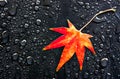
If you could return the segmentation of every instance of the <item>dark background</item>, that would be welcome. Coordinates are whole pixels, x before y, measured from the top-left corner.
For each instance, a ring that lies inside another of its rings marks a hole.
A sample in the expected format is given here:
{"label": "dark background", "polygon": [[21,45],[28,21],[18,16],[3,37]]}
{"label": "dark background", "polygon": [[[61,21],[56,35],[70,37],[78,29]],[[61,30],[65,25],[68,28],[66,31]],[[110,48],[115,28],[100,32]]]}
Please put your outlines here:
{"label": "dark background", "polygon": [[[2,1],[0,1],[0,79],[120,79],[120,0],[5,0],[8,2]],[[60,36],[60,34],[50,31],[49,30],[50,27],[58,27],[63,26],[68,27],[66,19],[68,19],[75,25],[77,29],[79,29],[86,23],[98,12],[112,7],[116,8],[116,12],[115,13],[111,12],[105,13],[96,17],[87,28],[84,29],[83,32],[88,33],[94,36],[91,40],[94,46],[95,50],[97,54],[96,56],[92,55],[90,51],[86,48],[86,52],[85,57],[83,69],[81,72],[79,69],[79,65],[77,59],[75,55],[57,72],[55,72],[55,70],[59,61],[60,56],[62,52],[63,47],[56,49],[46,51],[42,51],[42,48],[58,37]]]}

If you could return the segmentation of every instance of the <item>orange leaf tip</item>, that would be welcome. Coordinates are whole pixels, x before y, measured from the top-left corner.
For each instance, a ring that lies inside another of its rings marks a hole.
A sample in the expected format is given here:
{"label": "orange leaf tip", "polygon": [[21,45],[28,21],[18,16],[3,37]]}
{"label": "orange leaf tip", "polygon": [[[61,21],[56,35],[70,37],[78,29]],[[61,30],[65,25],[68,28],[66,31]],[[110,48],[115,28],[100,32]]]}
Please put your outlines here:
{"label": "orange leaf tip", "polygon": [[53,28],[49,28],[49,30],[53,30]]}
{"label": "orange leaf tip", "polygon": [[96,55],[96,52],[93,52],[94,55]]}
{"label": "orange leaf tip", "polygon": [[73,25],[70,21],[71,20],[67,19],[68,25],[70,27],[74,26]]}
{"label": "orange leaf tip", "polygon": [[44,51],[47,49],[45,48],[41,49]]}
{"label": "orange leaf tip", "polygon": [[80,66],[80,70],[82,70],[82,66]]}
{"label": "orange leaf tip", "polygon": [[67,19],[67,23],[68,22],[71,20]]}
{"label": "orange leaf tip", "polygon": [[56,69],[56,73],[57,72],[60,70]]}
{"label": "orange leaf tip", "polygon": [[67,19],[68,24],[71,24],[72,25],[69,19]]}

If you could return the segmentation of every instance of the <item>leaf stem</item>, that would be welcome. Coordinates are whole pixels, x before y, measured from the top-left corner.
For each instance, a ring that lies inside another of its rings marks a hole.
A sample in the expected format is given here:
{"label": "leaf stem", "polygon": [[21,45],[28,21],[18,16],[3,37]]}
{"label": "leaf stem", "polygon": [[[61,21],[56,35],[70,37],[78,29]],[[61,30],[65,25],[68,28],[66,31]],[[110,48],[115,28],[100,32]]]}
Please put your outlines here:
{"label": "leaf stem", "polygon": [[113,8],[110,9],[107,9],[99,12],[97,13],[85,24],[79,31],[82,31],[86,26],[87,28],[87,25],[91,23],[95,17],[101,14],[112,11],[113,12],[115,12],[117,10]]}

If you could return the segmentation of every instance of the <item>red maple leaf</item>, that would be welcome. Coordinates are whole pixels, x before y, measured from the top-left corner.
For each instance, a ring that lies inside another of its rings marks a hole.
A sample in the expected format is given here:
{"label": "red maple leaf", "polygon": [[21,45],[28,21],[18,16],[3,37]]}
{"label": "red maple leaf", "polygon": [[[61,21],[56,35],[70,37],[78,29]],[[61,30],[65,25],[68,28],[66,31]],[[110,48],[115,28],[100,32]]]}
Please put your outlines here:
{"label": "red maple leaf", "polygon": [[68,20],[67,20],[69,28],[63,27],[54,28],[50,28],[50,30],[61,33],[62,34],[64,34],[58,38],[44,48],[42,49],[45,50],[56,48],[58,48],[64,46],[65,46],[62,53],[59,63],[56,69],[57,72],[69,59],[70,61],[70,59],[74,54],[75,52],[80,66],[80,70],[82,70],[83,63],[85,51],[85,47],[86,47],[90,50],[91,50],[92,53],[95,54],[95,52],[92,44],[89,38],[90,38],[93,36],[85,33],[83,33],[76,29],[74,25]]}
{"label": "red maple leaf", "polygon": [[93,18],[89,20],[89,22],[84,25],[80,30],[77,30],[73,24],[68,20],[67,20],[69,28],[65,27],[51,28],[50,29],[50,30],[63,34],[63,35],[58,38],[44,48],[42,49],[45,50],[56,48],[58,48],[64,46],[64,47],[59,63],[56,69],[56,71],[60,71],[59,70],[66,62],[70,60],[70,59],[74,54],[75,52],[80,66],[80,70],[82,70],[84,57],[85,53],[85,47],[89,49],[93,54],[96,54],[94,50],[93,46],[90,40],[91,36],[92,38],[93,36],[89,34],[83,33],[80,31],[82,30],[98,15],[103,13],[111,11],[115,12],[117,10],[113,8],[109,9],[107,9],[99,12],[93,16]]}

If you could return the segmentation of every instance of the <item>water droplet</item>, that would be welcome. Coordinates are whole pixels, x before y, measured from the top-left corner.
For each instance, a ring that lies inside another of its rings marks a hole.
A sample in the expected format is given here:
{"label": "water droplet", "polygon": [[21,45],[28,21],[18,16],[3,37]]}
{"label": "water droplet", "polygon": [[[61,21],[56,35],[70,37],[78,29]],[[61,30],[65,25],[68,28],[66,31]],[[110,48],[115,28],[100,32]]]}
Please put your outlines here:
{"label": "water droplet", "polygon": [[28,18],[28,15],[24,15],[24,18]]}
{"label": "water droplet", "polygon": [[7,27],[7,23],[5,22],[4,22],[1,24],[3,25],[1,26],[6,28]]}
{"label": "water droplet", "polygon": [[90,57],[86,57],[86,60],[89,61],[90,59]]}
{"label": "water droplet", "polygon": [[42,2],[40,0],[36,0],[36,5],[38,5]]}
{"label": "water droplet", "polygon": [[105,18],[105,17],[100,18],[96,17],[93,21],[97,23],[100,23],[106,21]]}
{"label": "water droplet", "polygon": [[28,65],[31,65],[33,63],[33,59],[30,55],[29,57],[28,55],[27,60]]}
{"label": "water droplet", "polygon": [[40,25],[41,21],[40,19],[37,19],[36,22],[37,25]]}
{"label": "water droplet", "polygon": [[36,33],[40,33],[40,30],[36,30]]}
{"label": "water droplet", "polygon": [[48,56],[43,56],[43,59],[46,59],[47,57]]}
{"label": "water droplet", "polygon": [[108,63],[108,58],[102,58],[101,61],[101,66],[103,67],[107,67]]}
{"label": "water droplet", "polygon": [[78,4],[82,6],[83,4],[84,6],[84,3],[80,1],[78,1]]}
{"label": "water droplet", "polygon": [[25,23],[24,27],[27,28],[29,27],[29,24]]}
{"label": "water droplet", "polygon": [[100,44],[100,48],[103,48],[105,46],[102,44]]}
{"label": "water droplet", "polygon": [[4,18],[6,14],[5,13],[1,13],[1,18]]}
{"label": "water droplet", "polygon": [[17,10],[17,5],[14,1],[11,6],[10,6],[8,11],[10,15],[14,16],[15,14],[16,16]]}
{"label": "water droplet", "polygon": [[78,78],[79,74],[77,73],[75,73],[75,77]]}
{"label": "water droplet", "polygon": [[36,12],[37,11],[39,10],[39,6],[35,6],[34,8]]}
{"label": "water droplet", "polygon": [[3,31],[2,36],[2,41],[3,43],[7,43],[9,39],[9,35],[8,31]]}
{"label": "water droplet", "polygon": [[102,52],[102,49],[98,49],[99,52]]}
{"label": "water droplet", "polygon": [[105,42],[106,40],[104,35],[102,35],[101,38],[102,42]]}
{"label": "water droplet", "polygon": [[8,65],[7,65],[5,66],[7,70],[10,66]]}
{"label": "water droplet", "polygon": [[19,57],[19,62],[20,64],[23,60],[23,58],[21,57]]}
{"label": "water droplet", "polygon": [[15,39],[14,42],[16,44],[20,43],[19,42],[19,39]]}
{"label": "water droplet", "polygon": [[3,6],[1,7],[5,6],[5,5],[7,2],[7,0],[0,0],[0,6]]}
{"label": "water droplet", "polygon": [[22,45],[20,46],[25,46],[27,42],[25,39],[23,40],[22,40],[20,44]]}
{"label": "water droplet", "polygon": [[8,31],[3,31],[2,36],[2,38],[4,38],[8,37]]}
{"label": "water droplet", "polygon": [[10,21],[12,17],[10,16],[9,16],[6,18]]}
{"label": "water droplet", "polygon": [[97,70],[95,70],[95,74],[97,75],[99,71]]}
{"label": "water droplet", "polygon": [[13,56],[12,54],[13,60],[17,60],[18,57],[18,53],[14,53]]}
{"label": "water droplet", "polygon": [[7,47],[6,50],[6,51],[10,51],[11,49],[11,47]]}
{"label": "water droplet", "polygon": [[100,67],[100,65],[96,65],[96,69],[99,69]]}
{"label": "water droplet", "polygon": [[85,3],[86,7],[86,9],[89,9],[90,8],[90,4],[89,3]]}
{"label": "water droplet", "polygon": [[90,8],[89,4],[87,7],[86,5],[86,9],[90,9]]}
{"label": "water droplet", "polygon": [[90,75],[86,72],[85,71],[84,78],[87,79],[89,76]]}
{"label": "water droplet", "polygon": [[106,77],[108,77],[105,79],[110,79],[111,78],[111,74],[109,73],[108,72]]}
{"label": "water droplet", "polygon": [[110,35],[109,34],[109,38],[112,38],[114,36]]}
{"label": "water droplet", "polygon": [[86,6],[87,4],[87,6],[91,4],[89,3],[85,3]]}
{"label": "water droplet", "polygon": [[67,73],[67,77],[70,77],[72,75],[68,74]]}
{"label": "water droplet", "polygon": [[87,16],[86,14],[83,14],[79,17],[84,20]]}

